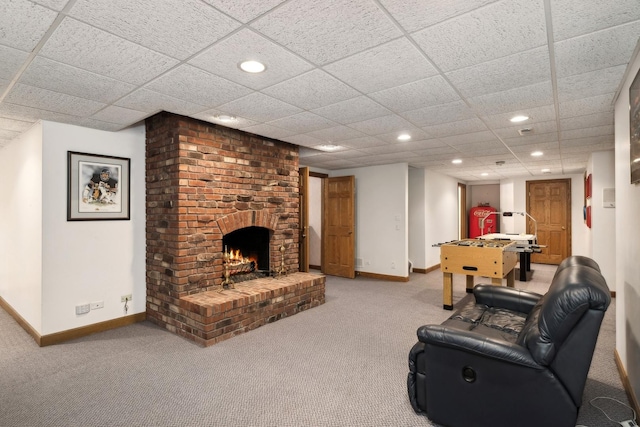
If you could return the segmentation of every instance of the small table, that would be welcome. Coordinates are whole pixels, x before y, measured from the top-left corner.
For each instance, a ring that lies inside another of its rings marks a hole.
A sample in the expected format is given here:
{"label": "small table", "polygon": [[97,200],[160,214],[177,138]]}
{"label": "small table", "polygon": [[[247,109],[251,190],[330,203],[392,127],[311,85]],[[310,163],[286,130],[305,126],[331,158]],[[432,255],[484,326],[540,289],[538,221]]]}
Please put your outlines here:
{"label": "small table", "polygon": [[477,239],[465,239],[440,245],[441,253],[441,269],[443,273],[443,309],[453,310],[453,274],[466,274],[466,292],[472,292],[474,284],[474,276],[483,276],[491,278],[491,283],[495,285],[502,285],[502,279],[506,277],[508,287],[514,287],[515,275],[514,268],[517,262],[516,252],[507,249],[516,244],[515,242],[499,241],[485,241]]}
{"label": "small table", "polygon": [[[478,239],[489,240],[502,240],[514,242],[518,245],[537,245],[537,236],[534,234],[499,233],[490,233],[477,237]],[[524,250],[520,251],[520,265],[518,277],[518,281],[525,281],[529,280],[532,274],[530,256],[531,251],[527,251],[522,248]]]}

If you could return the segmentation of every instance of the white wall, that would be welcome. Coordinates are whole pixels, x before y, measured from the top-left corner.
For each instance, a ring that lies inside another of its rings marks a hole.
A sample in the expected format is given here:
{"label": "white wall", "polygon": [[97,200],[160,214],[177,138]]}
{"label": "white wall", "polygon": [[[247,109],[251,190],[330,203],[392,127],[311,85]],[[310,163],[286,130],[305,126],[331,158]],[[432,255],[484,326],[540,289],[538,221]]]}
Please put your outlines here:
{"label": "white wall", "polygon": [[426,252],[427,256],[426,263],[428,267],[430,267],[440,264],[440,248],[432,245],[458,239],[458,180],[451,177],[430,171],[425,171],[426,185]]}
{"label": "white wall", "polygon": [[[0,194],[3,200],[0,225],[3,237],[0,244],[3,266],[0,278],[0,295],[42,336],[113,319],[125,315],[120,296],[132,294],[134,299],[129,303],[128,315],[144,312],[146,308],[145,257],[145,133],[143,124],[118,132],[107,132],[45,121],[27,132],[3,150],[0,160]],[[67,221],[67,151],[74,151],[131,158],[130,194],[131,220],[105,221]],[[76,305],[104,301],[104,308],[81,315],[74,314]]]}
{"label": "white wall", "polygon": [[592,174],[592,195],[589,201],[591,205],[592,226],[590,232],[591,257],[599,264],[601,271],[611,290],[616,291],[615,268],[616,255],[615,250],[615,208],[603,207],[603,188],[615,188],[615,155],[613,151],[594,152],[590,158],[588,171]]}
{"label": "white wall", "polygon": [[427,257],[426,252],[426,226],[427,222],[426,211],[426,183],[425,170],[421,168],[416,168],[410,167],[408,171],[409,173],[409,190],[408,205],[409,207],[408,218],[409,259],[413,268],[426,269],[428,266],[426,262]]}
{"label": "white wall", "polygon": [[636,397],[640,396],[640,309],[640,258],[640,229],[638,220],[640,209],[640,184],[630,184],[630,146],[629,93],[630,84],[640,69],[640,58],[637,54],[640,47],[639,42],[635,54],[631,60],[619,95],[615,103],[615,177],[616,199],[615,217],[616,251],[616,295],[618,302],[616,306],[616,349],[621,359]]}
{"label": "white wall", "polygon": [[354,175],[356,184],[356,259],[362,259],[362,267],[356,267],[356,271],[361,271],[384,275],[408,277],[408,165],[404,163],[396,164],[330,171],[328,175],[332,177]]}
{"label": "white wall", "polygon": [[[42,125],[38,123],[3,148],[0,157],[0,296],[36,330],[40,331],[42,327],[42,315],[41,311],[42,297],[42,227],[43,211],[42,194],[43,180],[42,163],[43,159],[42,146]],[[66,179],[63,175],[50,177],[60,188],[65,188]]]}

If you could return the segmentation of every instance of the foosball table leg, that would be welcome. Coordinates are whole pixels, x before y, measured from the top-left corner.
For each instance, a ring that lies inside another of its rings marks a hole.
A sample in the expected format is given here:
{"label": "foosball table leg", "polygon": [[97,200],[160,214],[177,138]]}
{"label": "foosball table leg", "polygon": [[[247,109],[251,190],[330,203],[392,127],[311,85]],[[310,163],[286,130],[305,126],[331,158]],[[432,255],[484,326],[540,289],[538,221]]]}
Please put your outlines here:
{"label": "foosball table leg", "polygon": [[466,293],[473,293],[474,281],[474,276],[470,275],[466,275]]}
{"label": "foosball table leg", "polygon": [[443,309],[449,310],[453,310],[453,274],[444,272],[443,275]]}

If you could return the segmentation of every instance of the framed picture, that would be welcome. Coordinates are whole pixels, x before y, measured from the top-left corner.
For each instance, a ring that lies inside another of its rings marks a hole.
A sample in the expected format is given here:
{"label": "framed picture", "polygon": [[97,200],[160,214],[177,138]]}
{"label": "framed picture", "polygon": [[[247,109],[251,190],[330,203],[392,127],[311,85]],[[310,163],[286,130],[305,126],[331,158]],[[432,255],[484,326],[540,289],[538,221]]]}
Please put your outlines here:
{"label": "framed picture", "polygon": [[632,82],[629,91],[630,113],[630,165],[631,173],[630,182],[633,184],[640,182],[640,70]]}
{"label": "framed picture", "polygon": [[75,152],[68,152],[68,188],[67,221],[96,220],[130,220],[130,159],[118,157]]}

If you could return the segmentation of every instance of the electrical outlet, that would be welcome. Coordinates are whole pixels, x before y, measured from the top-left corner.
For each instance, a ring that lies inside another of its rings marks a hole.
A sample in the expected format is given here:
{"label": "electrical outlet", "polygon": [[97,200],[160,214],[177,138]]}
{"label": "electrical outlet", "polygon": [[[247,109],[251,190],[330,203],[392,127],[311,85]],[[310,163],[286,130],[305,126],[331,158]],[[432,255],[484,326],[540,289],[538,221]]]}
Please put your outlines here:
{"label": "electrical outlet", "polygon": [[83,304],[75,307],[75,309],[76,315],[80,315],[88,313],[90,310],[90,304]]}
{"label": "electrical outlet", "polygon": [[99,309],[104,308],[104,301],[99,301],[97,302],[92,302],[90,305],[91,310]]}
{"label": "electrical outlet", "polygon": [[132,294],[127,294],[129,295],[125,295],[121,296],[121,302],[131,301],[132,299]]}

